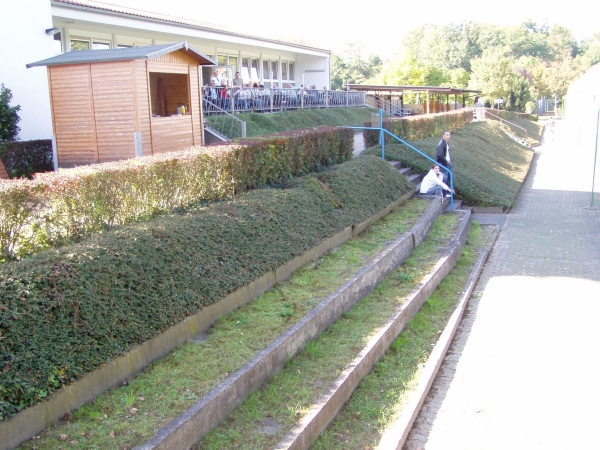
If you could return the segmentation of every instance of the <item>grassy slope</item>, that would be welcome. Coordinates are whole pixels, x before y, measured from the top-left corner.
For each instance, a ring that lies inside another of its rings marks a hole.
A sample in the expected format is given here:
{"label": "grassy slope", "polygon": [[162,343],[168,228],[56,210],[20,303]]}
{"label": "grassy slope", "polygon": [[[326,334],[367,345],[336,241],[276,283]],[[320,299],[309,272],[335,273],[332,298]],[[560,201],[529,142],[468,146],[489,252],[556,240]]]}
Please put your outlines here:
{"label": "grassy slope", "polygon": [[[534,151],[519,144],[506,135],[499,123],[491,121],[473,123],[453,134],[450,140],[457,196],[471,206],[502,206],[506,211],[510,208],[527,173]],[[397,143],[385,145],[386,160],[401,160],[403,165],[411,167],[417,172],[426,173],[430,165],[429,161],[403,145]],[[437,136],[418,141],[407,141],[413,146],[435,159],[435,150],[441,137]],[[364,151],[362,155],[380,155],[382,149],[378,146]]]}
{"label": "grassy slope", "polygon": [[[247,137],[253,137],[274,134],[287,131],[327,125],[334,126],[360,126],[366,121],[370,121],[372,113],[377,111],[369,108],[328,108],[324,109],[309,109],[289,111],[270,114],[260,113],[247,113],[236,116],[247,123]],[[211,118],[209,116],[207,120],[210,125]]]}

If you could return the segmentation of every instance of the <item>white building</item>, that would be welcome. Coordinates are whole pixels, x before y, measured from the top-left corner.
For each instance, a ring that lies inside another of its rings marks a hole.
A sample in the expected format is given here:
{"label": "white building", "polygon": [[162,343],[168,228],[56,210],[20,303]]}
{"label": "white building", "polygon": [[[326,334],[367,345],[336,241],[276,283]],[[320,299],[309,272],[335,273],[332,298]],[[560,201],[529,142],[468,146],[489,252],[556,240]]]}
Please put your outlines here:
{"label": "white building", "polygon": [[203,67],[200,74],[203,84],[208,84],[214,68],[220,71],[220,76],[231,80],[237,70],[246,82],[251,81],[270,87],[276,82],[280,87],[289,84],[293,86],[305,85],[330,86],[330,51],[266,38],[246,35],[224,27],[121,7],[91,0],[21,0],[4,2],[0,29],[3,45],[0,51],[0,82],[13,92],[12,105],[21,105],[20,140],[49,139],[52,134],[52,128],[46,69],[41,67],[26,69],[26,64],[42,60],[64,52],[83,49],[99,49],[153,45],[180,42],[186,40],[197,49],[218,62],[218,67]]}

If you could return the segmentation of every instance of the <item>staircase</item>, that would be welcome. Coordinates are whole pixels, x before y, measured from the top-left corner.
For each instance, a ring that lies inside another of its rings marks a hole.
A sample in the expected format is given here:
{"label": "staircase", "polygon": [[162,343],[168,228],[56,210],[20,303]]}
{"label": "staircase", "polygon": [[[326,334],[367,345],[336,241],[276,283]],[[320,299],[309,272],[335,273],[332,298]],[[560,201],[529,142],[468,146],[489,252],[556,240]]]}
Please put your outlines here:
{"label": "staircase", "polygon": [[[243,407],[244,402],[253,392],[257,392],[286,367],[290,365],[304,349],[330,329],[342,326],[346,315],[351,314],[356,305],[404,264],[408,257],[426,241],[434,223],[448,205],[449,198],[442,202],[432,199],[413,227],[407,232],[401,234],[365,263],[329,295],[315,304],[312,310],[244,364],[196,401],[190,408],[158,430],[151,439],[134,448],[139,449],[168,449],[207,448],[202,439],[214,429],[227,421],[230,414]],[[304,414],[300,415],[295,425],[288,428],[277,444],[259,448],[294,449],[309,448],[333,420],[344,405],[351,397],[361,381],[366,377],[425,302],[454,267],[466,242],[471,222],[471,211],[454,211],[457,226],[448,230],[448,237],[443,244],[438,238],[435,245],[437,249],[431,256],[433,262],[415,282],[415,286],[399,305],[394,306],[385,320],[368,334],[370,338],[357,349],[353,358],[334,380],[329,382]],[[398,163],[390,163],[414,183],[416,192],[422,177],[418,174],[411,174]],[[352,227],[356,235],[373,223],[377,217]],[[391,439],[407,435],[413,421],[409,420],[401,433],[394,433]],[[410,418],[418,412],[418,407],[410,407]],[[435,376],[435,370],[428,370],[428,378]],[[472,275],[470,283],[473,287],[477,277]],[[274,411],[268,415],[274,420],[278,414]],[[432,196],[419,196],[423,202]],[[379,310],[380,306],[375,302],[373,307]],[[420,397],[427,391],[420,390]],[[267,425],[272,421],[264,419]],[[400,201],[399,209],[404,207]]]}

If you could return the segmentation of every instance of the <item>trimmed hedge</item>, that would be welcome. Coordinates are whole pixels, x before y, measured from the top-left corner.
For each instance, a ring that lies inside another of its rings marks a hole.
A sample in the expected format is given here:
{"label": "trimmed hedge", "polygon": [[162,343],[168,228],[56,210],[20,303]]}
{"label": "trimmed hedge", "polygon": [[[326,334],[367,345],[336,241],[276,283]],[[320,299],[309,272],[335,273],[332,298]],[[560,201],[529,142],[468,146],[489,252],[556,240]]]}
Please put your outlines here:
{"label": "trimmed hedge", "polygon": [[52,140],[34,140],[32,141],[19,141],[4,143],[0,143],[0,159],[3,163],[9,176],[13,178],[23,177],[30,178],[36,173],[47,172],[53,171],[52,152]]}
{"label": "trimmed hedge", "polygon": [[[386,119],[383,120],[383,128],[405,140],[418,140],[427,138],[433,136],[441,136],[444,130],[454,131],[459,129],[472,122],[473,118],[472,109],[461,109],[455,111],[409,117]],[[379,131],[369,130],[364,130],[363,135],[366,148],[372,147],[379,144]],[[385,143],[392,142],[399,142],[386,134],[385,137]],[[378,126],[378,124],[371,125],[371,122],[365,122],[364,126]]]}
{"label": "trimmed hedge", "polygon": [[91,237],[85,242],[38,254],[19,262],[10,262],[0,266],[0,412],[4,419],[43,399],[53,391],[81,377],[106,362],[149,339],[265,273],[278,267],[349,225],[360,222],[380,211],[415,187],[386,162],[377,157],[361,157],[318,174],[293,180],[286,187],[254,190],[242,195],[179,215],[165,216]]}
{"label": "trimmed hedge", "polygon": [[330,126],[248,141],[233,145],[198,148],[109,163],[98,164],[38,175],[33,181],[22,180],[0,183],[0,261],[19,258],[49,247],[80,240],[84,237],[122,225],[149,219],[163,213],[188,207],[198,202],[229,198],[248,189],[274,184],[351,159],[353,149],[353,130]]}

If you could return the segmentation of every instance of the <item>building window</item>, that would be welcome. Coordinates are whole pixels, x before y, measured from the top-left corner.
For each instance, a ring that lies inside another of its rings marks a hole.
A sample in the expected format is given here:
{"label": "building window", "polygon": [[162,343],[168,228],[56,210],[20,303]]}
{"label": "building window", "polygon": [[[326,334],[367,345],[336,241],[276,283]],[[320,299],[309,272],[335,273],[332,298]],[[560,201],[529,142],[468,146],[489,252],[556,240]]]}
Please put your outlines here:
{"label": "building window", "polygon": [[227,60],[227,55],[217,55],[217,65],[220,66],[224,66],[228,65]]}
{"label": "building window", "polygon": [[288,78],[287,66],[287,62],[282,62],[281,65],[282,80],[287,80]]}
{"label": "building window", "polygon": [[259,69],[259,61],[257,58],[251,60],[251,80],[257,82],[258,82],[260,78]]}
{"label": "building window", "polygon": [[293,62],[289,62],[289,72],[288,70],[289,77],[289,81],[295,81],[295,63]]}
{"label": "building window", "polygon": [[238,66],[238,58],[234,56],[229,56],[228,59],[228,64],[235,67],[234,68],[237,72]]}
{"label": "building window", "polygon": [[278,62],[276,61],[271,61],[271,65],[272,77],[273,80],[278,80],[279,76],[278,75]]}
{"label": "building window", "polygon": [[75,51],[80,50],[89,50],[90,48],[90,42],[86,40],[73,39],[70,40],[71,49]]}
{"label": "building window", "polygon": [[73,50],[87,50],[94,49],[92,50],[101,49],[110,49],[111,45],[110,41],[96,39],[74,38],[70,40],[71,48]]}

